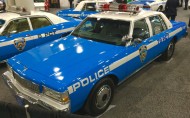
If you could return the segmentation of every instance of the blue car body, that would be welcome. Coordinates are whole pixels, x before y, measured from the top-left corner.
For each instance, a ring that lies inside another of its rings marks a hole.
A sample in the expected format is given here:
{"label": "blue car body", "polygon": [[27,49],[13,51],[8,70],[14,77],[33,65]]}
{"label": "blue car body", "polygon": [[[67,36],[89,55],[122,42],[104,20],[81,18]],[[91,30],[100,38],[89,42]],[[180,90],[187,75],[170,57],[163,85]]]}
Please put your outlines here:
{"label": "blue car body", "polygon": [[58,15],[56,16],[63,17],[71,17],[79,19],[83,19],[87,17],[88,15],[95,14],[99,12],[102,5],[105,4],[109,3],[111,1],[107,0],[109,1],[104,0],[106,1],[82,1],[76,6],[77,7],[73,9],[69,9],[61,10],[56,13]]}
{"label": "blue car body", "polygon": [[66,10],[61,10],[56,13],[57,15],[57,16],[66,18],[69,17],[67,18],[71,17],[79,19],[83,19],[87,17],[89,15],[94,14],[99,12],[97,11],[74,11],[74,9],[64,9]]}
{"label": "blue car body", "polygon": [[[166,0],[160,1],[162,0],[138,0],[130,2],[127,4],[132,4],[139,5],[145,10],[152,10],[156,11],[159,10],[163,11],[165,8]],[[148,8],[146,7],[149,6]]]}
{"label": "blue car body", "polygon": [[[50,88],[55,91],[59,92],[63,92],[68,90],[71,104],[71,112],[75,112],[83,107],[90,93],[93,88],[102,78],[106,77],[110,77],[117,78],[115,82],[119,84],[134,73],[146,65],[151,62],[163,53],[167,48],[172,39],[176,39],[176,42],[186,35],[187,29],[185,22],[176,22],[172,21],[173,27],[167,30],[149,38],[143,41],[137,46],[132,45],[124,46],[109,44],[75,36],[71,35],[37,47],[18,55],[8,59],[7,63],[11,66],[12,70],[20,76],[39,85],[40,93],[43,93],[43,86]],[[146,45],[147,47],[146,58],[142,58],[140,54],[140,49]]]}

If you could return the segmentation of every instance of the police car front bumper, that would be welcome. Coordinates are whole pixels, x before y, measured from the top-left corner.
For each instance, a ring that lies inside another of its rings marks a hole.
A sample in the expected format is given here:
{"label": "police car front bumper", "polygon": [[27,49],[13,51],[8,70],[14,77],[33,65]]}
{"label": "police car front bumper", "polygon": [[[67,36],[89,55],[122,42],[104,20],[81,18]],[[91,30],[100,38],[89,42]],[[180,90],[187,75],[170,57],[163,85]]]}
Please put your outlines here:
{"label": "police car front bumper", "polygon": [[70,103],[62,104],[61,103],[46,96],[46,95],[34,93],[26,89],[19,84],[14,78],[11,73],[12,72],[7,71],[6,72],[2,74],[3,79],[8,86],[16,96],[16,98],[22,100],[23,106],[29,103],[30,104],[37,104],[45,108],[50,109],[65,111],[70,111]]}

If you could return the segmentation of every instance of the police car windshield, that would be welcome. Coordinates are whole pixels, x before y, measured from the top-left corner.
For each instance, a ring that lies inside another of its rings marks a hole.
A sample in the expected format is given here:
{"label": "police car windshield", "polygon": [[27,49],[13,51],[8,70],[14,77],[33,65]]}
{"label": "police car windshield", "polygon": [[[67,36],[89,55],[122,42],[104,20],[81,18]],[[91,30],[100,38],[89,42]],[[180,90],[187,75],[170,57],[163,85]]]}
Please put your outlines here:
{"label": "police car windshield", "polygon": [[4,25],[5,21],[5,20],[0,19],[0,28]]}
{"label": "police car windshield", "polygon": [[122,38],[127,36],[129,33],[130,22],[129,21],[125,21],[109,19],[104,19],[92,18],[88,18],[84,20],[82,24],[81,24],[73,31],[72,35],[83,38],[95,41],[107,43],[117,45],[122,45]]}

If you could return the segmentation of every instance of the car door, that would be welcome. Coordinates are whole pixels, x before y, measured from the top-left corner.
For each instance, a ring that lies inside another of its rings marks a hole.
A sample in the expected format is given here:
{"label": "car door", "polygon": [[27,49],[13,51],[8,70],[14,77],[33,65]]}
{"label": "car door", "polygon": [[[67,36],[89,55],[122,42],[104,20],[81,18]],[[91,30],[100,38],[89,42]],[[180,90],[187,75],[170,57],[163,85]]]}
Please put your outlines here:
{"label": "car door", "polygon": [[5,28],[1,35],[2,35],[6,38],[4,42],[1,42],[0,51],[0,56],[2,60],[9,58],[15,55],[31,48],[34,47],[34,44],[32,40],[31,39],[31,28],[28,21],[28,18],[24,17],[26,18],[23,18],[15,19],[9,22]]}
{"label": "car door", "polygon": [[132,46],[135,47],[139,54],[138,57],[142,64],[139,66],[142,66],[150,61],[151,61],[152,57],[153,56],[151,56],[153,52],[152,52],[149,50],[152,45],[152,38],[150,37],[151,33],[150,28],[149,30],[149,26],[146,19],[144,17],[143,19],[137,20],[134,22],[133,30],[132,41]]}
{"label": "car door", "polygon": [[[57,31],[59,31],[63,28],[64,28],[63,24],[62,26],[58,24],[56,25],[52,24],[52,23],[49,19],[44,16],[37,16],[35,17],[30,17],[30,20],[33,31],[32,32],[33,38],[35,41],[35,45],[37,46],[43,44],[47,42],[52,41],[61,37],[62,35],[62,33],[57,33]],[[66,32],[63,34],[67,35],[68,33]]]}

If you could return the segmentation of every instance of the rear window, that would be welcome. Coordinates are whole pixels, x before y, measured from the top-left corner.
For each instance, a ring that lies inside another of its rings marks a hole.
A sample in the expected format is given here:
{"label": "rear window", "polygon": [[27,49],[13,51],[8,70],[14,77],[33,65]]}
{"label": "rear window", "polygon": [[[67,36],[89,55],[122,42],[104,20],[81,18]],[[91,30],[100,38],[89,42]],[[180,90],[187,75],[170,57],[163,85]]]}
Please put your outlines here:
{"label": "rear window", "polygon": [[5,24],[5,20],[0,19],[0,28]]}

